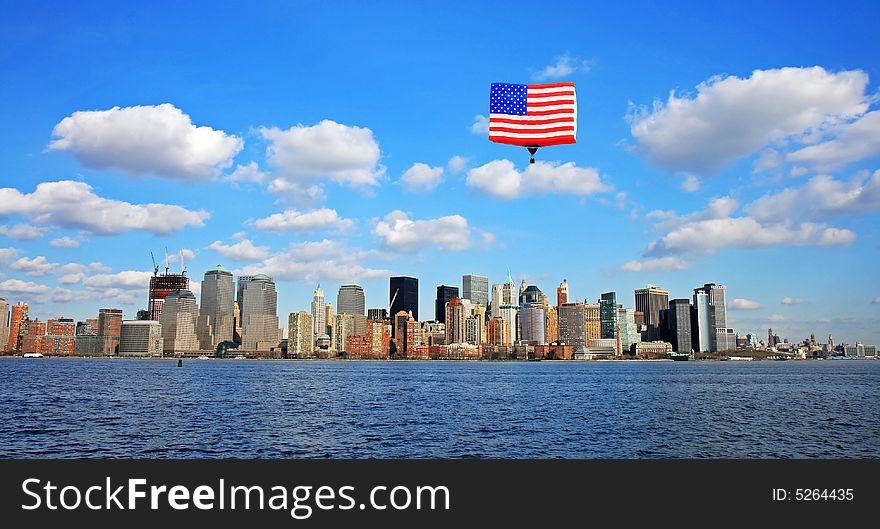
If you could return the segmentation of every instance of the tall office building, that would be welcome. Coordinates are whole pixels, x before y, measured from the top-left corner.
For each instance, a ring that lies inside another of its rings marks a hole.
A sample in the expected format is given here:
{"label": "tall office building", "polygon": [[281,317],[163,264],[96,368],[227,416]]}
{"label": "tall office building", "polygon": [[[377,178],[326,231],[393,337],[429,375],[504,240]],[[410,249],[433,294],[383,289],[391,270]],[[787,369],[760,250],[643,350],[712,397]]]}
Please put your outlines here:
{"label": "tall office building", "polygon": [[440,285],[437,286],[435,304],[435,321],[445,323],[446,313],[446,305],[454,298],[460,298],[458,287]]}
{"label": "tall office building", "polygon": [[242,350],[269,351],[280,343],[277,310],[277,296],[274,282],[272,278],[263,274],[259,274],[249,278],[243,285],[241,292],[242,344]]}
{"label": "tall office building", "polygon": [[488,308],[489,294],[489,288],[488,277],[470,274],[462,275],[462,299],[466,299],[475,304],[480,304]]}
{"label": "tall office building", "polygon": [[606,339],[615,339],[617,336],[617,312],[618,306],[615,292],[602,293],[599,301],[600,307],[601,331],[601,338]]}
{"label": "tall office building", "polygon": [[67,356],[72,356],[75,351],[75,321],[71,318],[58,317],[47,320],[46,325],[46,335],[42,339],[40,351],[44,355]]}
{"label": "tall office building", "polygon": [[177,291],[184,290],[189,288],[189,280],[186,276],[185,269],[181,268],[181,273],[175,274],[170,272],[170,267],[166,254],[166,259],[165,274],[160,275],[156,267],[150,281],[148,295],[148,319],[157,321],[160,320],[164,302],[168,294]]}
{"label": "tall office building", "polygon": [[[364,322],[364,329],[363,333],[358,333],[356,329],[356,323],[355,318],[359,317],[364,319],[364,316],[344,313],[335,314],[334,322],[333,345],[334,352],[341,353],[346,351],[346,344],[349,336],[357,335],[364,336],[365,330],[365,319]],[[290,342],[288,342],[288,350],[290,347]]]}
{"label": "tall office building", "polygon": [[585,338],[588,345],[590,339],[601,339],[602,335],[600,304],[590,304],[584,303],[585,319]]}
{"label": "tall office building", "polygon": [[708,352],[712,350],[712,344],[713,332],[711,322],[711,310],[708,293],[699,288],[694,290],[692,314],[692,327],[693,349],[698,352]]}
{"label": "tall office building", "polygon": [[693,342],[691,324],[691,307],[690,300],[686,299],[674,299],[669,302],[669,309],[664,309],[666,320],[667,340],[673,345],[673,351],[687,353],[691,352]]}
{"label": "tall office building", "polygon": [[201,304],[200,315],[206,317],[205,325],[209,325],[211,341],[207,348],[215,349],[220,342],[233,340],[235,327],[234,314],[234,282],[232,273],[218,264],[215,268],[209,270],[205,273],[201,288]]}
{"label": "tall office building", "polygon": [[708,296],[710,327],[710,350],[714,352],[722,352],[736,349],[735,336],[734,330],[727,327],[726,310],[726,286],[708,283],[702,287],[694,290],[703,292]]}
{"label": "tall office building", "polygon": [[657,340],[661,338],[662,332],[660,325],[659,316],[660,310],[669,309],[668,298],[668,291],[648,284],[647,288],[635,290],[635,310],[644,314],[644,323],[647,327],[647,334],[648,340]]}
{"label": "tall office building", "polygon": [[104,356],[111,356],[116,355],[119,343],[123,313],[122,309],[108,308],[99,310],[98,319],[98,328],[97,332],[99,349],[98,353]]}
{"label": "tall office building", "polygon": [[629,308],[619,307],[618,312],[619,338],[621,346],[621,350],[625,352],[629,352],[633,344],[639,343],[642,339],[635,321],[635,309]]}
{"label": "tall office building", "polygon": [[0,297],[0,348],[2,348],[1,352],[5,349],[8,343],[9,333],[9,304],[4,298]]}
{"label": "tall office building", "polygon": [[161,356],[163,351],[162,327],[161,322],[152,320],[124,320],[121,325],[119,348],[118,351],[120,356],[140,356],[144,357]]}
{"label": "tall office building", "polygon": [[318,283],[314,292],[311,304],[311,313],[313,321],[313,329],[314,339],[326,333],[327,321],[326,316],[326,305],[323,291]]}
{"label": "tall office building", "polygon": [[22,302],[19,302],[12,306],[11,311],[8,330],[8,338],[6,344],[6,349],[9,351],[16,351],[18,348],[18,338],[21,332],[21,323],[28,318],[29,308],[27,304]]}
{"label": "tall office building", "polygon": [[419,300],[419,284],[417,278],[404,276],[396,276],[389,279],[389,291],[390,313],[393,315],[401,311],[412,313],[414,319],[419,320],[418,310]]}
{"label": "tall office building", "polygon": [[581,303],[564,303],[558,307],[560,342],[567,345],[571,345],[575,347],[586,346],[588,342],[586,338],[586,305]]}
{"label": "tall office building", "polygon": [[569,286],[565,278],[562,283],[557,288],[557,307],[558,307],[568,302],[569,296]]}
{"label": "tall office building", "polygon": [[337,304],[336,308],[337,314],[365,315],[365,299],[364,290],[361,285],[351,284],[345,284],[340,286],[337,297]]}
{"label": "tall office building", "polygon": [[466,306],[459,297],[454,297],[445,305],[445,314],[444,318],[445,328],[445,341],[446,345],[462,343],[466,343],[466,319],[468,315],[468,311]]}
{"label": "tall office building", "polygon": [[372,308],[367,310],[367,315],[366,320],[383,320],[388,319],[388,309],[382,308]]}
{"label": "tall office building", "polygon": [[163,352],[167,354],[196,351],[200,349],[200,341],[198,331],[199,310],[195,297],[190,290],[178,290],[168,294],[165,298],[160,318],[163,343]]}
{"label": "tall office building", "polygon": [[509,271],[508,276],[504,284],[500,285],[496,284],[492,286],[491,317],[503,317],[507,322],[506,329],[509,334],[508,338],[507,345],[511,345],[515,344],[518,338],[518,314],[519,308],[518,296],[518,291]]}
{"label": "tall office building", "polygon": [[510,333],[508,326],[509,324],[506,319],[500,316],[494,316],[489,321],[487,328],[487,344],[495,346],[508,346],[513,344],[509,341]]}
{"label": "tall office building", "polygon": [[304,358],[313,355],[315,348],[314,319],[312,314],[304,311],[294,313],[290,313],[288,321],[288,346],[287,353],[289,357]]}
{"label": "tall office building", "polygon": [[548,343],[545,337],[545,311],[544,304],[536,302],[526,301],[520,305],[519,315],[521,332],[521,341],[531,345],[539,345]]}

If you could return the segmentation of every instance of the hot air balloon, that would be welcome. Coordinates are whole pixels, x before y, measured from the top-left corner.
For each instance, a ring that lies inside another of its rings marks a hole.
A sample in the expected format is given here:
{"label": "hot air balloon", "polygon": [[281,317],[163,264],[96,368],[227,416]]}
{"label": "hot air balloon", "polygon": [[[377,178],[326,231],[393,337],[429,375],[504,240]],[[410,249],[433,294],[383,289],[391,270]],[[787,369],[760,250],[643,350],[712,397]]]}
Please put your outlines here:
{"label": "hot air balloon", "polygon": [[577,103],[574,82],[558,82],[560,83],[537,84],[492,83],[490,91],[489,141],[525,147],[530,152],[530,163],[535,163],[534,155],[540,147],[576,143],[577,117]]}

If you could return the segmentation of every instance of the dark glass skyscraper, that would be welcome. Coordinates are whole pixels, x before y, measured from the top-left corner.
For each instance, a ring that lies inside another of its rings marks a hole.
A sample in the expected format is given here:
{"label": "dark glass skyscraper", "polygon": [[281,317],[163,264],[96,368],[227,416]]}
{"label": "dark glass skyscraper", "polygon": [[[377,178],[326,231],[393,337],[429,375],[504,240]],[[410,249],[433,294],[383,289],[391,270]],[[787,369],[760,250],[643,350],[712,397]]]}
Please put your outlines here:
{"label": "dark glass skyscraper", "polygon": [[390,277],[389,299],[392,318],[399,311],[411,312],[414,319],[419,320],[418,313],[418,307],[419,303],[418,296],[418,279],[413,277],[402,276]]}
{"label": "dark glass skyscraper", "polygon": [[689,299],[674,299],[669,302],[669,309],[661,309],[661,319],[664,319],[666,335],[667,340],[672,344],[673,350],[677,352],[690,353],[692,349],[691,306]]}
{"label": "dark glass skyscraper", "polygon": [[601,338],[605,339],[613,339],[617,337],[617,305],[615,292],[602,293],[600,300]]}
{"label": "dark glass skyscraper", "polygon": [[435,321],[445,323],[446,304],[454,297],[459,297],[459,291],[458,287],[455,287],[443,285],[439,285],[437,288],[435,303]]}

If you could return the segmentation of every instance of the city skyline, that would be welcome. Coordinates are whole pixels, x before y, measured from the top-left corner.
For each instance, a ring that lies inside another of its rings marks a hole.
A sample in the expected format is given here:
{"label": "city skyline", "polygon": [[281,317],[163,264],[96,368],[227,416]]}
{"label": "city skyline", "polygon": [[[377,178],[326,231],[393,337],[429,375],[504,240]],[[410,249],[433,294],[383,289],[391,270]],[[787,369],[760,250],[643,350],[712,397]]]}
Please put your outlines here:
{"label": "city skyline", "polygon": [[[194,3],[180,6],[174,19],[132,7],[58,6],[51,18],[35,16],[31,5],[12,5],[0,25],[0,63],[8,80],[0,89],[5,128],[0,133],[0,293],[10,305],[23,300],[42,322],[61,315],[83,321],[107,307],[121,307],[130,318],[145,307],[153,254],[162,269],[167,247],[173,271],[186,264],[201,307],[201,273],[221,263],[237,276],[273,276],[282,327],[289,312],[307,311],[318,282],[331,304],[343,282],[363,286],[366,308],[388,307],[388,277],[418,277],[420,320],[433,318],[436,285],[462,286],[460,276],[474,273],[501,284],[512,269],[514,281],[540,285],[547,295],[565,278],[572,284],[572,300],[594,299],[612,290],[624,306],[633,306],[629,293],[648,284],[661,285],[674,298],[692,298],[694,288],[710,280],[729,286],[727,327],[761,334],[769,328],[793,339],[832,334],[842,341],[880,343],[880,287],[871,264],[880,257],[877,224],[880,201],[878,82],[880,75],[873,26],[880,7],[871,4],[838,13],[841,30],[829,31],[822,13],[761,4],[729,6],[688,5],[686,18],[662,6],[569,6],[566,19],[523,5],[501,14],[487,6],[469,6],[468,17],[447,6],[384,11],[357,5],[332,13],[315,6],[269,6],[260,11]],[[490,143],[485,129],[490,83],[575,82],[578,96],[578,144],[541,149],[532,167],[525,150]],[[557,28],[530,42],[499,43],[491,31],[474,29],[474,20],[514,25],[528,8],[531,26]],[[232,20],[241,38],[218,53],[215,30]]]}

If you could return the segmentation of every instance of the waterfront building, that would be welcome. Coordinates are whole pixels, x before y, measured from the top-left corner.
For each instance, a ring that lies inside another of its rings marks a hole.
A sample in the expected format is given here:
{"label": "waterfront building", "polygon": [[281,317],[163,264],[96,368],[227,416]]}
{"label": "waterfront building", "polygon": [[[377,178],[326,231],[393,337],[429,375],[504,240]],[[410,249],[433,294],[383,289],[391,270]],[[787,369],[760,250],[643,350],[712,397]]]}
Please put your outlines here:
{"label": "waterfront building", "polygon": [[8,338],[6,342],[6,350],[20,352],[19,345],[19,337],[21,333],[21,323],[28,318],[29,310],[29,306],[25,303],[19,302],[12,306],[11,311],[8,329]]}
{"label": "waterfront building", "polygon": [[125,320],[121,322],[119,347],[118,352],[120,356],[130,356],[145,357],[162,356],[164,345],[162,337],[162,322],[151,320]]}
{"label": "waterfront building", "polygon": [[365,296],[363,287],[356,284],[344,284],[340,286],[337,296],[337,304],[336,309],[338,314],[365,315]]}
{"label": "waterfront building", "polygon": [[9,305],[5,298],[0,297],[0,352],[5,351],[9,340]]}
{"label": "waterfront building", "polygon": [[334,311],[332,303],[326,303],[325,310],[326,334],[332,338],[333,334],[334,323]]}
{"label": "waterfront building", "polygon": [[487,327],[487,344],[494,346],[508,346],[512,344],[509,340],[510,334],[508,320],[500,316],[495,316],[490,319]]}
{"label": "waterfront building", "polygon": [[584,304],[578,303],[563,303],[558,307],[559,318],[560,343],[574,346],[576,348],[585,346],[586,342],[585,328],[586,318],[586,309]]}
{"label": "waterfront building", "polygon": [[46,333],[46,323],[42,322],[38,319],[25,319],[20,323],[19,330],[20,335],[18,339],[17,350],[22,354],[27,354],[40,353],[41,349],[42,341]]}
{"label": "waterfront building", "polygon": [[635,321],[635,309],[620,307],[618,310],[618,318],[620,347],[621,351],[630,352],[632,345],[641,341],[641,336]]}
{"label": "waterfront building", "polygon": [[711,308],[708,294],[700,288],[694,291],[692,315],[693,350],[699,352],[707,352],[712,350],[712,338],[713,334],[711,322]]}
{"label": "waterfront building", "polygon": [[584,308],[585,322],[584,327],[586,340],[593,339],[598,339],[602,338],[601,319],[601,308],[599,304],[591,304],[585,303]]}
{"label": "waterfront building", "polygon": [[466,343],[466,327],[467,309],[459,297],[454,297],[445,305],[445,315],[444,319],[445,327],[445,345],[462,343]]}
{"label": "waterfront building", "polygon": [[421,345],[421,328],[419,322],[415,320],[411,314],[400,311],[395,315],[394,322],[394,340],[396,348],[396,356],[403,358],[411,357],[414,347]]}
{"label": "waterfront building", "polygon": [[441,345],[445,343],[445,325],[446,324],[432,321],[422,323],[422,344],[428,346]]}
{"label": "waterfront building", "polygon": [[659,359],[666,358],[668,354],[673,350],[671,343],[664,341],[657,340],[655,341],[639,342],[633,345],[631,351],[637,358],[644,359]]}
{"label": "waterfront building", "polygon": [[539,345],[548,343],[545,336],[545,311],[543,303],[533,302],[524,302],[520,307],[519,312],[520,316],[521,338],[522,342],[533,345]]}
{"label": "waterfront building", "polygon": [[40,352],[45,355],[66,356],[72,356],[75,352],[75,321],[71,318],[58,317],[47,320],[46,325],[46,335],[41,339]]}
{"label": "waterfront building", "polygon": [[[358,334],[355,330],[355,321],[356,315],[344,313],[335,314],[334,321],[332,339],[332,344],[331,348],[338,353],[343,353],[349,336]],[[290,348],[289,341],[288,343],[288,349]],[[362,314],[360,317],[364,317]]]}
{"label": "waterfront building", "polygon": [[326,315],[326,305],[323,291],[318,283],[314,292],[311,304],[311,313],[313,321],[313,335],[312,342],[314,342],[317,337],[325,333],[327,324]]}
{"label": "waterfront building", "polygon": [[558,310],[557,306],[547,304],[544,306],[545,312],[545,338],[547,343],[554,343],[558,342],[560,338],[558,314]]}
{"label": "waterfront building", "polygon": [[287,353],[288,357],[305,358],[313,355],[315,347],[314,320],[312,314],[304,311],[289,314],[288,323],[288,344]]}
{"label": "waterfront building", "polygon": [[272,278],[263,274],[253,276],[243,284],[241,309],[242,323],[242,349],[249,351],[269,351],[278,346],[279,342],[279,329],[277,311],[277,296],[274,282]]}
{"label": "waterfront building", "polygon": [[608,339],[613,339],[617,337],[617,313],[618,305],[616,299],[616,292],[602,293],[599,301],[600,309],[601,331],[601,338]]}
{"label": "waterfront building", "polygon": [[647,340],[656,340],[662,333],[659,319],[661,310],[669,308],[668,301],[668,291],[649,284],[646,288],[635,290],[635,310],[644,313],[644,324],[647,329]]}
{"label": "waterfront building", "polygon": [[208,327],[210,339],[207,344],[202,344],[204,348],[213,350],[221,342],[233,340],[235,329],[235,317],[234,282],[232,272],[219,265],[205,272],[201,287],[201,303],[200,316],[204,318],[202,325]]}
{"label": "waterfront building", "polygon": [[470,301],[475,304],[479,304],[488,308],[489,296],[489,288],[488,277],[472,274],[462,275],[462,298]]}
{"label": "waterfront building", "polygon": [[368,320],[366,326],[366,340],[365,349],[361,355],[368,358],[379,359],[388,358],[391,338],[391,326],[383,320]]}
{"label": "waterfront building", "polygon": [[395,314],[401,311],[412,313],[413,317],[417,320],[419,319],[418,315],[419,295],[418,290],[419,286],[418,279],[414,277],[402,276],[397,276],[389,278],[389,297],[390,313]]}
{"label": "waterfront building", "polygon": [[690,301],[687,299],[672,299],[669,304],[669,308],[661,311],[661,315],[665,310],[666,319],[666,325],[668,341],[672,343],[673,351],[687,353],[692,352],[693,342],[691,324],[692,317]]}
{"label": "waterfront building", "polygon": [[199,319],[199,309],[194,295],[188,290],[180,290],[169,293],[165,298],[160,318],[163,343],[163,353],[168,354],[197,351],[201,344],[198,331]]}
{"label": "waterfront building", "polygon": [[714,352],[721,352],[735,350],[736,347],[734,330],[727,327],[726,310],[726,287],[723,285],[718,285],[714,283],[708,283],[694,291],[702,291],[707,295],[710,308],[709,314],[710,324],[710,350]]}
{"label": "waterfront building", "polygon": [[97,334],[99,347],[98,354],[105,356],[112,356],[117,354],[121,329],[123,314],[122,309],[111,308],[99,309],[97,325]]}
{"label": "waterfront building", "polygon": [[509,271],[508,276],[504,284],[500,285],[493,285],[492,296],[492,308],[491,313],[492,317],[501,317],[507,320],[508,340],[509,345],[515,344],[518,338],[518,294],[516,286]]}
{"label": "waterfront building", "polygon": [[436,291],[434,320],[442,323],[446,323],[446,308],[448,303],[454,298],[459,298],[459,291],[458,287],[442,285],[438,285]]}

